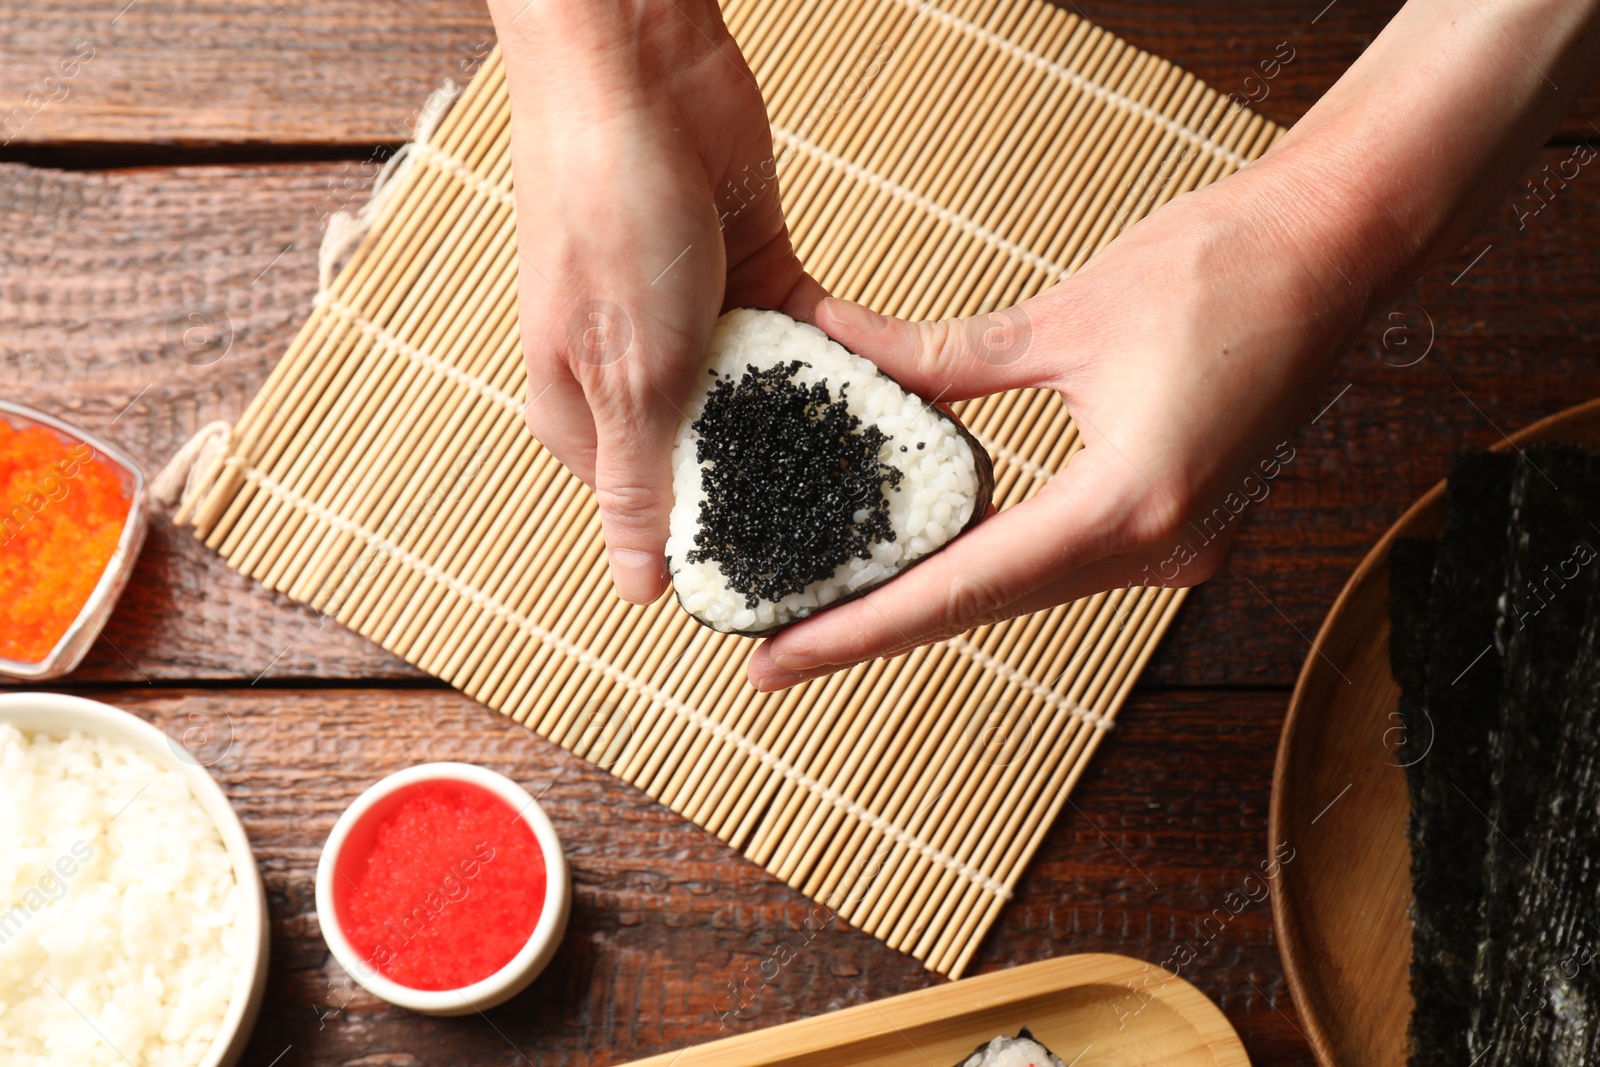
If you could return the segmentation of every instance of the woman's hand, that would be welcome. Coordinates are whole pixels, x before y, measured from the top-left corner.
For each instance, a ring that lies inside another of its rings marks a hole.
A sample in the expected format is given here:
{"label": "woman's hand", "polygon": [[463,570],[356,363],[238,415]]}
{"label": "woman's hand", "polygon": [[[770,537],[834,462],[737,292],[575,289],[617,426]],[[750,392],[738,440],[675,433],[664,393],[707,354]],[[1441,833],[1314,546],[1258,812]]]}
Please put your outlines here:
{"label": "woman's hand", "polygon": [[925,396],[952,400],[1024,385],[1057,389],[1078,425],[1085,447],[1036,497],[990,518],[925,562],[865,597],[792,626],[758,649],[748,671],[757,688],[776,689],[999,620],[1121,585],[1193,585],[1217,569],[1231,531],[1205,521],[1280,459],[1273,444],[1300,419],[1365,317],[1467,239],[1600,67],[1600,0],[1449,0],[1411,0],[1327,95],[1262,159],[1212,186],[1178,198],[1118,238],[1077,275],[1012,310],[971,320],[933,324],[892,321],[833,300],[817,308],[816,324]]}
{"label": "woman's hand", "polygon": [[683,400],[719,312],[738,305],[774,308],[806,320],[823,293],[798,264],[781,215],[770,131],[761,95],[713,0],[491,0],[513,107],[512,161],[517,203],[520,326],[529,380],[527,422],[535,437],[597,492],[611,572],[620,597],[650,603],[665,589],[664,549],[672,497],[670,456]]}
{"label": "woman's hand", "polygon": [[1286,233],[1262,181],[1242,175],[1181,199],[1133,228],[1075,276],[1013,309],[967,319],[923,324],[889,319],[840,300],[823,300],[815,324],[921,395],[953,401],[1031,385],[1059,391],[1078,426],[1085,447],[1034,498],[993,515],[931,558],[864,597],[798,623],[766,643],[752,658],[749,674],[758,689],[778,689],[871,658],[895,654],[990,623],[1123,585],[1192,585],[1212,575],[1237,524],[1227,522],[1285,457],[1275,452],[1287,429],[1303,418],[1362,316],[1334,261],[1321,259],[1310,232]]}

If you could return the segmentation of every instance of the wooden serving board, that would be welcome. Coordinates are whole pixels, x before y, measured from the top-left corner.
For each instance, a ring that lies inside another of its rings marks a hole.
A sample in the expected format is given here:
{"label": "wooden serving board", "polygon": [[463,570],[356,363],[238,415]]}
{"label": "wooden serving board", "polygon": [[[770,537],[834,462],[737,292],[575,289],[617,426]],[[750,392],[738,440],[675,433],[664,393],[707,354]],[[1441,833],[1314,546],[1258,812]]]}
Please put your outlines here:
{"label": "wooden serving board", "polygon": [[[1282,866],[1277,891],[1272,894],[1274,922],[1288,979],[1307,1036],[1321,1064],[1343,1067],[1398,1067],[1406,1061],[1406,1032],[1413,1004],[1408,980],[1412,927],[1407,911],[1411,901],[1410,855],[1406,832],[1410,798],[1396,749],[1402,739],[1397,713],[1399,690],[1391,675],[1389,659],[1389,553],[1397,538],[1439,536],[1446,516],[1443,481],[1418,500],[1369,552],[1336,600],[1303,666],[1285,722],[1275,769],[1269,817],[1270,848],[1292,847],[1293,858]],[[1599,398],[1547,418],[1501,442],[1502,451],[1550,441],[1600,447]]]}
{"label": "wooden serving board", "polygon": [[1070,1067],[1229,1067],[1250,1063],[1236,1032],[1216,1006],[1188,982],[1143,961],[1113,954],[1080,954],[1023,965],[641,1060],[627,1067],[903,1067],[956,1067],[981,1043],[1026,1027]]}

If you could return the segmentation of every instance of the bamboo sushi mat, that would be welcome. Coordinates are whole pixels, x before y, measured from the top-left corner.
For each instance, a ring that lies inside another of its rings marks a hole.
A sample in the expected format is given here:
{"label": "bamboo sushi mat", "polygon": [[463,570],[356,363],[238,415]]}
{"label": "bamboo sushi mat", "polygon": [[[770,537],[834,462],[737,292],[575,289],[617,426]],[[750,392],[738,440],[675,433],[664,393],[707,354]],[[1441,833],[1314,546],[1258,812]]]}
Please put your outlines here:
{"label": "bamboo sushi mat", "polygon": [[[757,694],[742,681],[752,642],[700,628],[669,598],[638,608],[611,595],[592,495],[525,432],[522,414],[525,381],[515,311],[516,258],[503,66],[497,52],[391,177],[368,234],[319,295],[309,320],[215,457],[195,470],[177,516],[242,573],[332,616],[450,684],[636,785],[850,922],[952,978],[967,967],[1179,605],[1181,590],[1112,591],[772,695]],[[769,102],[784,206],[802,261],[827,289],[895,314],[925,319],[1002,308],[1048,287],[1166,199],[1226,175],[1263,151],[1282,131],[1167,63],[1041,1],[728,0],[725,14]],[[996,459],[996,505],[1007,507],[1033,494],[1080,446],[1074,427],[1054,393],[1022,390],[956,406]]]}

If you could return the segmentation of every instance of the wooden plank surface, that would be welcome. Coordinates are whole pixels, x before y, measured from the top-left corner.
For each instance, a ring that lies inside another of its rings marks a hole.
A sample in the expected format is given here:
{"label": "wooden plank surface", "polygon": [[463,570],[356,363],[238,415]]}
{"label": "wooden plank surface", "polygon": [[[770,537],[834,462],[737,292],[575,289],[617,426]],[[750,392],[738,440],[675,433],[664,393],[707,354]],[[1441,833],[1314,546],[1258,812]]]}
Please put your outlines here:
{"label": "wooden plank surface", "polygon": [[[1145,676],[1164,685],[1290,685],[1323,613],[1364,551],[1411,502],[1443,475],[1454,450],[1489,445],[1506,432],[1600,392],[1600,284],[1593,250],[1600,245],[1600,180],[1586,170],[1534,216],[1529,199],[1502,204],[1483,232],[1370,324],[1322,395],[1328,410],[1288,438],[1296,454],[1265,499],[1243,513],[1238,540],[1221,574],[1193,593]],[[12,397],[106,434],[155,471],[205,421],[236,418],[309,309],[322,216],[360,198],[374,168],[360,161],[295,165],[68,172],[0,165],[0,215],[10,240],[0,251],[0,368]],[[412,668],[310,612],[250,586],[189,538],[158,521],[129,595],[79,676],[93,680],[199,679],[415,677]],[[218,343],[183,345],[183,330],[208,322]],[[1544,150],[1534,169],[1568,158],[1569,147]]]}
{"label": "wooden plank surface", "polygon": [[[67,688],[122,704],[164,725],[203,714],[235,739],[216,769],[247,825],[267,879],[275,955],[269,997],[248,1067],[403,1067],[424,1064],[606,1064],[922,987],[938,980],[868,936],[834,926],[799,943],[810,903],[644,796],[432,681],[358,637],[242,580],[189,538],[159,521],[109,631]],[[0,16],[0,178],[0,392],[106,434],[154,469],[204,421],[238,415],[307,312],[325,214],[360,202],[385,150],[404,139],[421,98],[446,77],[462,77],[483,53],[490,26],[479,0],[249,0],[4,0]],[[1500,206],[1484,233],[1370,325],[1292,441],[1297,457],[1246,517],[1224,572],[1195,592],[978,957],[977,972],[1067,952],[1114,951],[1162,962],[1187,946],[1196,956],[1183,972],[1223,1006],[1261,1067],[1311,1063],[1286,991],[1265,900],[1230,914],[1223,903],[1266,860],[1268,781],[1287,691],[1320,620],[1367,545],[1447,468],[1449,456],[1600,391],[1599,191],[1590,167],[1542,206],[1526,197]],[[317,927],[310,882],[320,844],[344,803],[381,774],[423,759],[464,759],[500,768],[543,795],[574,862],[577,898],[571,932],[550,973],[487,1019],[430,1020],[389,1008],[353,988],[328,955]],[[1398,2],[1300,0],[1060,0],[1135,45],[1165,56],[1281,123],[1292,123],[1371,40]],[[1556,139],[1600,141],[1600,97],[1592,89]],[[1259,69],[1283,41],[1296,56],[1270,80]],[[800,951],[769,981],[761,970],[785,941]],[[1571,154],[1558,144],[1533,169]]]}
{"label": "wooden plank surface", "polygon": [[[0,102],[6,111],[22,105],[27,118],[0,135],[15,147],[57,143],[250,142],[297,145],[394,143],[429,89],[474,63],[493,31],[479,0],[390,0],[378,6],[346,0],[6,0],[4,35],[0,35]],[[1399,4],[1374,0],[1166,0],[1153,4],[1116,0],[1058,0],[1059,4],[1190,71],[1217,89],[1249,97],[1257,110],[1283,125],[1295,121],[1375,37]],[[1600,94],[1591,92],[1562,129],[1564,138],[1600,138]],[[1271,79],[1262,79],[1261,63],[1272,59],[1280,42],[1294,49],[1294,59]],[[62,78],[62,62],[77,72]]]}
{"label": "wooden plank surface", "polygon": [[[264,685],[242,689],[108,689],[85,693],[131,710],[179,737],[203,723],[212,739],[203,751],[243,820],[263,870],[271,916],[273,962],[266,1005],[245,1065],[368,1065],[609,1064],[928,986],[941,980],[874,939],[830,922],[805,898],[628,786],[451,691],[270,689]],[[1179,971],[1223,1007],[1258,1066],[1308,1063],[1273,943],[1264,881],[1268,784],[1283,701],[1279,693],[1148,693],[1129,705],[981,952],[974,973],[1068,953],[1109,951],[1160,963],[1189,946],[1195,958]],[[421,760],[467,760],[503,771],[541,797],[573,865],[574,901],[569,933],[551,968],[524,993],[484,1016],[434,1020],[388,1007],[354,986],[325,950],[315,914],[313,879],[320,848],[342,808],[377,777]]]}
{"label": "wooden plank surface", "polygon": [[170,143],[377,144],[409,140],[413,110],[446,78],[462,79],[493,46],[487,11],[479,0],[389,0],[377,5],[348,0],[7,0],[0,44],[0,126],[0,140],[27,146],[55,142]]}

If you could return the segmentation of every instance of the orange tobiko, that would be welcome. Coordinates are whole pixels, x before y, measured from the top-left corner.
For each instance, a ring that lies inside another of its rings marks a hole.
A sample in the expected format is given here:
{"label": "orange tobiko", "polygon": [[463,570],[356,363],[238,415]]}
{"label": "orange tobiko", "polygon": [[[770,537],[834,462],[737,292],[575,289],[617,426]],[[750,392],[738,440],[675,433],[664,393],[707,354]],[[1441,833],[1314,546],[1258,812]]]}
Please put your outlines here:
{"label": "orange tobiko", "polygon": [[130,513],[131,497],[119,468],[83,441],[67,441],[44,427],[15,428],[0,419],[0,557],[0,603],[6,619],[0,630],[0,657],[32,664],[44,660],[79,616],[112,560]]}

